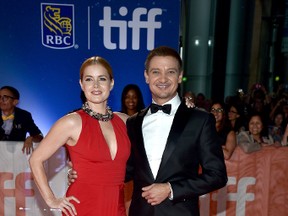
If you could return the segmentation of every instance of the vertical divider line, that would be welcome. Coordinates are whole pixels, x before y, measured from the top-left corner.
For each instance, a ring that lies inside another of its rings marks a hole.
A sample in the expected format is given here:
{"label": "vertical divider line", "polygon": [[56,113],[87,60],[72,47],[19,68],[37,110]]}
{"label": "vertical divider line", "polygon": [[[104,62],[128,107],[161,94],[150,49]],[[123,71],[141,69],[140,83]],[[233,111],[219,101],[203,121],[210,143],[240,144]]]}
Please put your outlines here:
{"label": "vertical divider line", "polygon": [[88,5],[88,14],[87,12],[88,15],[87,19],[88,23],[87,21],[88,27],[87,25],[88,29],[87,27],[88,35],[88,39],[87,37],[88,40],[87,41],[88,45],[87,43],[88,49],[89,51],[90,49],[90,32],[91,34],[90,27],[90,8]]}

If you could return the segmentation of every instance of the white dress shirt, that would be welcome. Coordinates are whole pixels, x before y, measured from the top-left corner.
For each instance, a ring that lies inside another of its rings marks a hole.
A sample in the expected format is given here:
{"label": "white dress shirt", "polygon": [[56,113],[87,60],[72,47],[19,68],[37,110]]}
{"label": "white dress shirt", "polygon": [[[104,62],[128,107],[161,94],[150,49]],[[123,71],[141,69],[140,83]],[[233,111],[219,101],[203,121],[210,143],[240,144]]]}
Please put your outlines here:
{"label": "white dress shirt", "polygon": [[[167,114],[160,110],[152,115],[150,109],[148,111],[143,121],[142,128],[144,139],[144,145],[148,159],[154,178],[156,178],[161,161],[171,127],[175,114],[181,102],[180,98],[177,94],[176,96],[165,104],[171,104],[171,113]],[[152,103],[156,103],[153,100]],[[163,103],[158,105],[164,105]]]}

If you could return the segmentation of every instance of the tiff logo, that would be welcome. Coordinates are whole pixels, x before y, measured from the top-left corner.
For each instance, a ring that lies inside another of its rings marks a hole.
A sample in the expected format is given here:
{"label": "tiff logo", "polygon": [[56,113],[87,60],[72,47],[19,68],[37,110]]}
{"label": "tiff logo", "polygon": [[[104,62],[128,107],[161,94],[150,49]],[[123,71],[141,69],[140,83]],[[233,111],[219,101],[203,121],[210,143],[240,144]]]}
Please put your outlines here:
{"label": "tiff logo", "polygon": [[[235,213],[236,216],[245,216],[246,206],[246,202],[253,202],[255,199],[255,195],[256,194],[247,192],[248,187],[256,184],[256,179],[253,177],[243,177],[239,179],[238,184],[237,183],[237,181],[235,177],[228,177],[228,182],[226,187],[219,189],[217,193],[213,193],[212,196],[212,200],[217,202],[217,215],[220,216],[225,216],[226,214],[226,207],[227,202],[236,202],[236,206]],[[210,215],[210,194],[205,194],[200,197],[201,215],[206,216]],[[237,191],[235,193],[227,191],[227,186],[230,186],[228,185],[237,185]]]}
{"label": "tiff logo", "polygon": [[0,172],[1,179],[0,184],[0,214],[2,216],[6,214],[4,214],[5,206],[5,197],[14,197],[15,199],[16,206],[15,207],[15,215],[25,215],[25,211],[21,209],[25,209],[26,204],[25,203],[26,199],[24,198],[29,197],[34,197],[34,190],[32,189],[27,189],[26,186],[26,182],[32,180],[32,177],[30,172],[23,172],[16,175],[15,180],[15,188],[13,189],[6,189],[5,186],[5,181],[13,181],[14,174],[10,172]]}
{"label": "tiff logo", "polygon": [[[103,19],[99,21],[99,25],[103,28],[103,34],[104,46],[108,49],[113,50],[118,48],[122,50],[127,49],[127,32],[128,28],[132,28],[132,50],[139,50],[140,44],[140,29],[146,29],[147,31],[146,42],[147,40],[147,50],[151,50],[154,48],[155,40],[155,33],[156,29],[161,29],[161,22],[156,22],[156,16],[162,14],[162,9],[158,8],[153,8],[148,11],[146,8],[135,8],[133,12],[131,21],[121,20],[112,20],[111,15],[111,7],[103,7]],[[112,41],[112,28],[116,28],[119,29],[119,47],[117,47],[117,43]],[[128,13],[128,9],[124,6],[119,9],[119,14],[124,18]],[[143,22],[143,16],[147,15],[147,20]]]}

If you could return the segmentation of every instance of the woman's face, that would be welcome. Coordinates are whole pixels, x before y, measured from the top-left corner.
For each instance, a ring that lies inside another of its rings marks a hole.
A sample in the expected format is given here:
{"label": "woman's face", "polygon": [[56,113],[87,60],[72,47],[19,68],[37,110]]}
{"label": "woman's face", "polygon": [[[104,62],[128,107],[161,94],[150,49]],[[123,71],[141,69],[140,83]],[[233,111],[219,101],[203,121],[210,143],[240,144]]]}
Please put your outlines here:
{"label": "woman's face", "polygon": [[83,91],[86,97],[87,101],[89,101],[93,103],[101,103],[107,100],[110,94],[111,89],[112,89],[114,84],[114,80],[113,79],[111,80],[109,75],[107,71],[102,65],[98,64],[94,65],[91,65],[85,68],[82,81],[80,79],[80,84]]}
{"label": "woman's face", "polygon": [[281,114],[277,114],[274,119],[274,122],[275,126],[280,127],[284,119],[284,116]]}
{"label": "woman's face", "polygon": [[136,93],[134,89],[130,89],[125,96],[125,101],[124,99],[125,105],[125,107],[129,110],[135,110],[137,109],[138,99],[137,93]]}
{"label": "woman's face", "polygon": [[216,120],[216,122],[221,122],[224,116],[224,110],[221,105],[217,103],[218,104],[213,104],[211,108],[211,112],[214,116]]}
{"label": "woman's face", "polygon": [[254,116],[250,119],[249,124],[249,132],[253,135],[259,135],[261,132],[263,128],[263,124],[261,118],[258,116]]}
{"label": "woman's face", "polygon": [[237,109],[233,106],[231,106],[229,111],[228,114],[228,119],[231,121],[235,120],[240,117],[240,116],[237,111]]}

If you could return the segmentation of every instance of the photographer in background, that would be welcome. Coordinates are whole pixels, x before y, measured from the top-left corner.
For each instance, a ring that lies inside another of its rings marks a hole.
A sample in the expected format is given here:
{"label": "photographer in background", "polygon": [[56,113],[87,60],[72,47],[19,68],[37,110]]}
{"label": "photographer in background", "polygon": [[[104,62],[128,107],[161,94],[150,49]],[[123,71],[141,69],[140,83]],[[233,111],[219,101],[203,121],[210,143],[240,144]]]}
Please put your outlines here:
{"label": "photographer in background", "polygon": [[284,115],[284,121],[283,123],[284,125],[288,123],[288,84],[284,85],[285,84],[280,84],[279,87],[275,96],[275,101],[276,101],[274,106],[272,106],[271,111],[269,115],[270,120],[274,120],[273,119],[276,113],[282,112]]}
{"label": "photographer in background", "polygon": [[264,121],[266,125],[269,121],[270,122],[269,116],[270,110],[270,105],[271,99],[269,95],[266,90],[265,86],[259,83],[255,83],[257,84],[252,85],[246,99],[247,99],[246,102],[248,102],[249,112],[250,113],[259,113],[264,117],[263,121]]}
{"label": "photographer in background", "polygon": [[[9,86],[3,86],[0,90],[0,106],[2,117],[0,120],[0,141],[24,141],[23,147],[22,149],[23,153],[30,154],[33,150],[33,142],[39,142],[44,138],[41,132],[34,122],[31,113],[25,110],[16,107],[19,102],[20,95],[17,89],[13,87]],[[26,137],[28,132],[30,136]]]}

